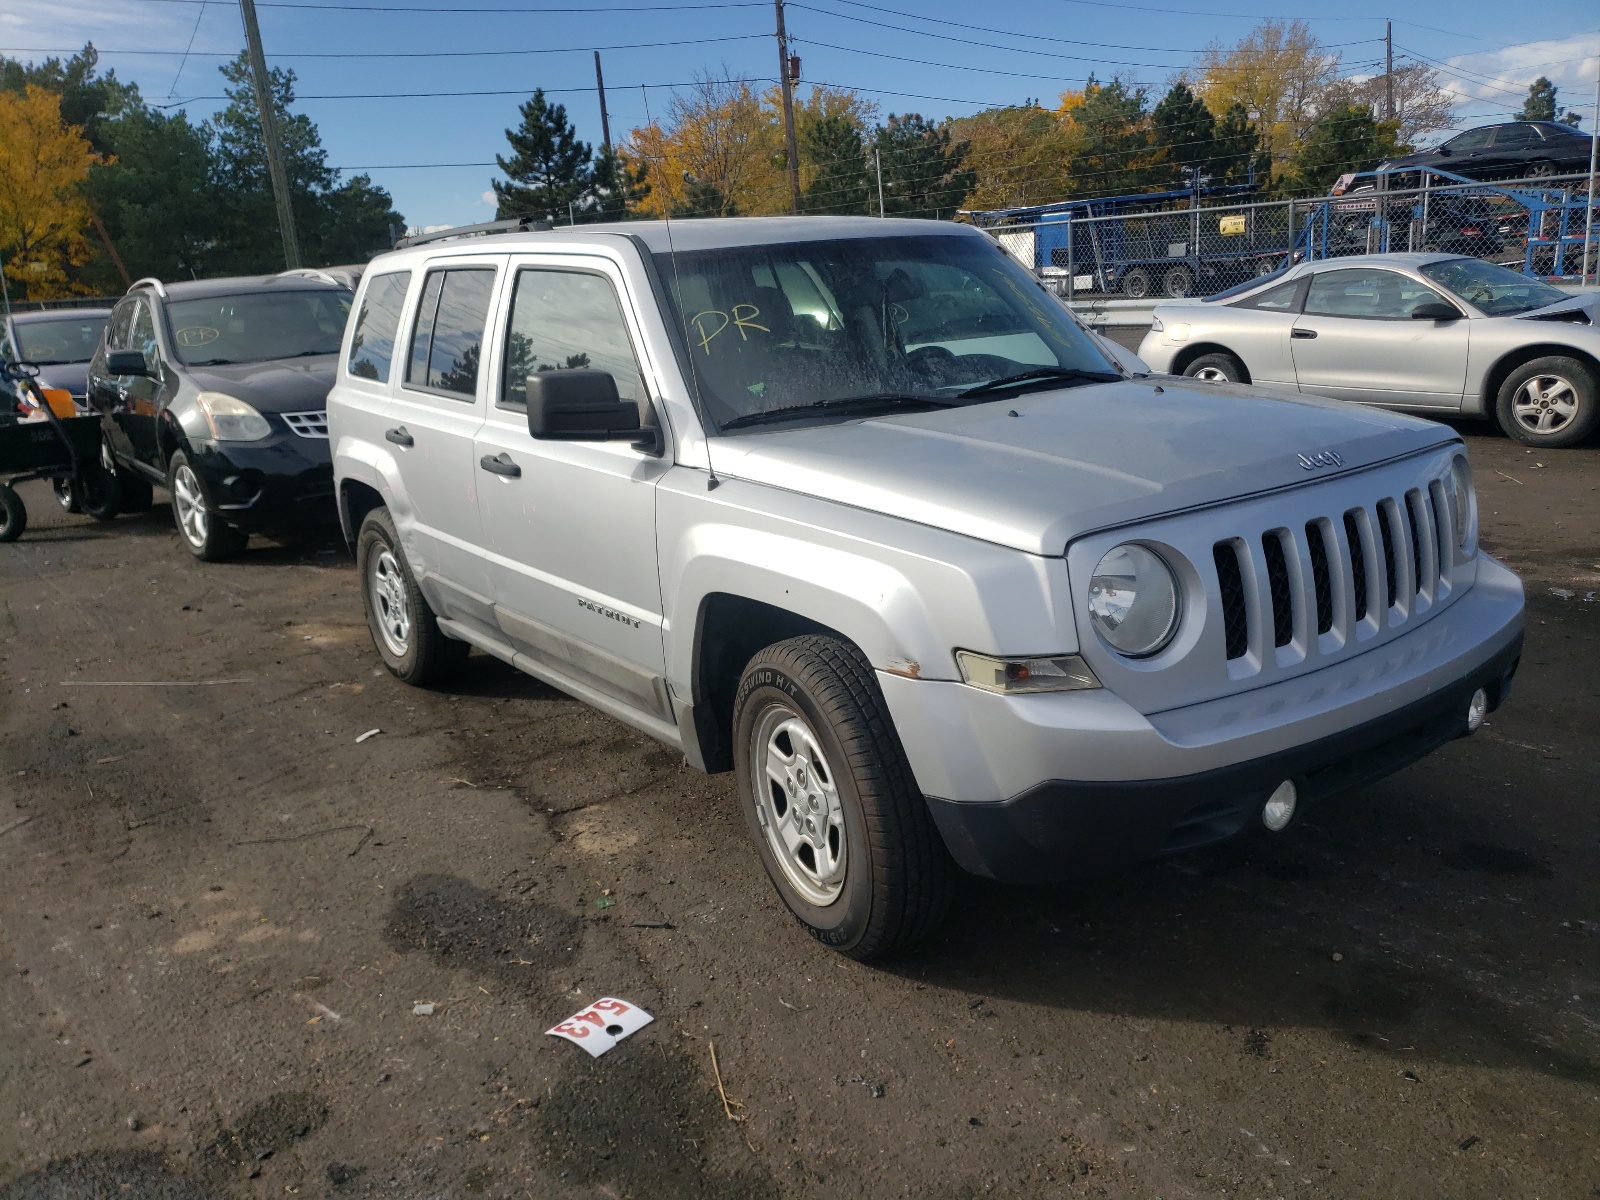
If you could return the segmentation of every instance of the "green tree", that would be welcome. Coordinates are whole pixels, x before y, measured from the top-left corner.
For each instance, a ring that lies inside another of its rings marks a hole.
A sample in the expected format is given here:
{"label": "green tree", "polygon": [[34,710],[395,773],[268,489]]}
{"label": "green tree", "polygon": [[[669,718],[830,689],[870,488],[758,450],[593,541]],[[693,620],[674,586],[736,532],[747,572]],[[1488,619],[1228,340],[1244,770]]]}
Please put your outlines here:
{"label": "green tree", "polygon": [[1290,157],[1287,181],[1291,189],[1302,194],[1322,194],[1341,174],[1371,170],[1380,161],[1396,152],[1397,141],[1394,123],[1375,121],[1370,108],[1348,105],[1334,108],[1317,119],[1299,141]]}
{"label": "green tree", "polygon": [[548,103],[542,89],[536,89],[531,99],[519,106],[523,121],[517,129],[504,131],[513,153],[510,158],[496,155],[499,167],[508,177],[507,181],[494,180],[492,186],[498,201],[497,216],[502,219],[527,216],[556,222],[569,220],[573,203],[588,200],[593,185],[592,148],[578,139],[563,105]]}
{"label": "green tree", "polygon": [[810,213],[859,214],[875,211],[875,197],[860,129],[846,114],[819,116],[805,131],[799,147],[803,163],[810,168],[810,180],[802,196],[803,210]]}
{"label": "green tree", "polygon": [[1213,156],[1210,168],[1213,184],[1237,184],[1252,183],[1264,188],[1270,180],[1271,155],[1261,147],[1259,129],[1242,104],[1236,102],[1230,105],[1216,125]]}
{"label": "green tree", "polygon": [[892,215],[939,219],[953,217],[975,182],[975,173],[963,165],[969,148],[965,141],[954,142],[948,123],[936,124],[916,113],[891,117],[875,132],[874,143],[881,164],[886,212]]}
{"label": "green tree", "polygon": [[639,208],[649,197],[651,189],[645,164],[636,162],[612,147],[603,150],[594,158],[593,187],[589,211],[596,220],[620,220],[635,219],[645,215]]}
{"label": "green tree", "polygon": [[1165,163],[1172,173],[1171,183],[1181,186],[1187,185],[1192,177],[1210,175],[1217,156],[1216,122],[1209,110],[1182,80],[1173,86],[1151,112],[1151,146],[1163,154]]}
{"label": "green tree", "polygon": [[1139,192],[1163,180],[1164,170],[1157,166],[1146,108],[1147,94],[1143,86],[1131,88],[1119,79],[1102,86],[1091,77],[1084,91],[1082,102],[1067,110],[1081,138],[1068,170],[1068,183],[1072,194],[1080,196],[1116,195]]}
{"label": "green tree", "polygon": [[1522,120],[1552,122],[1557,121],[1575,127],[1580,123],[1580,115],[1570,110],[1559,116],[1558,86],[1541,74],[1529,88],[1529,94],[1524,102],[1519,116]]}
{"label": "green tree", "polygon": [[98,53],[90,43],[82,50],[68,59],[48,58],[41,63],[26,63],[0,56],[0,89],[21,93],[30,84],[60,96],[62,119],[66,124],[80,126],[95,152],[104,155],[112,151],[105,134],[105,125],[127,112],[143,108],[137,85],[121,83],[115,76],[115,71],[98,74]]}

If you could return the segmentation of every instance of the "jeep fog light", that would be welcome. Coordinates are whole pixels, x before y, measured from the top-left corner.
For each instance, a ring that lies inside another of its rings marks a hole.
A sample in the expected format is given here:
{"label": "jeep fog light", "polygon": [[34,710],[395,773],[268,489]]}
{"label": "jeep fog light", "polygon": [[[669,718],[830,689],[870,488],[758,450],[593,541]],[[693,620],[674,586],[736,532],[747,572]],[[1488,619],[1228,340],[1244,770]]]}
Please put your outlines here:
{"label": "jeep fog light", "polygon": [[1125,543],[1110,550],[1101,560],[1090,580],[1088,602],[1091,620],[1100,636],[1116,651],[1130,657],[1148,657],[1165,647],[1177,629],[1179,614],[1178,582],[1171,568],[1155,551],[1136,543]]}
{"label": "jeep fog light", "polygon": [[1086,663],[1077,655],[1064,655],[1017,658],[998,658],[957,649],[955,657],[963,679],[969,685],[1000,694],[1016,694],[1084,690],[1100,688],[1100,682]]}
{"label": "jeep fog light", "polygon": [[1273,792],[1267,801],[1262,811],[1261,818],[1266,828],[1273,832],[1279,832],[1286,828],[1293,819],[1297,805],[1298,797],[1297,787],[1292,780],[1284,780]]}
{"label": "jeep fog light", "polygon": [[1483,725],[1488,709],[1488,698],[1485,688],[1478,688],[1471,696],[1466,716],[1467,728],[1469,732],[1475,732]]}

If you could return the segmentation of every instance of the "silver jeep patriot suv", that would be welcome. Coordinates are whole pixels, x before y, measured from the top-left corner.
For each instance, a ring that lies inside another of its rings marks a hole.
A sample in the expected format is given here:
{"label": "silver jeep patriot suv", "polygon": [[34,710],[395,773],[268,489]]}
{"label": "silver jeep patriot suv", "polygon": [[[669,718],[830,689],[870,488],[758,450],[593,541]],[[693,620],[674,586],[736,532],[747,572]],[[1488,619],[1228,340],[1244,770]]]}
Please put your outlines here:
{"label": "silver jeep patriot suv", "polygon": [[954,866],[1006,881],[1050,883],[1288,823],[1303,806],[1398,769],[1478,725],[1506,697],[1522,644],[1521,583],[1479,547],[1472,475],[1459,436],[1440,424],[1325,399],[1124,371],[1035,280],[978,231],[954,224],[857,218],[751,218],[609,225],[429,239],[375,259],[365,274],[327,410],[338,496],[376,648],[394,675],[416,685],[438,680],[476,646],[664,741],[705,771],[733,770],[751,838],[784,903],[821,940],[856,958],[883,953],[933,930],[949,904]]}

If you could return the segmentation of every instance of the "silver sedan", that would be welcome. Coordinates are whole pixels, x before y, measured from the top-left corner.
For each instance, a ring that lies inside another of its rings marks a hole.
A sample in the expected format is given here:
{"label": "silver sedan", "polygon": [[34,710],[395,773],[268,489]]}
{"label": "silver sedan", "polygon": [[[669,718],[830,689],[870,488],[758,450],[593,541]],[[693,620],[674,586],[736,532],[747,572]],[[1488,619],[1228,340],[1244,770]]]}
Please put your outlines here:
{"label": "silver sedan", "polygon": [[1437,416],[1494,418],[1510,436],[1533,447],[1567,447],[1583,441],[1600,417],[1600,294],[1569,295],[1545,283],[1477,259],[1441,254],[1390,254],[1309,262],[1211,298],[1161,303],[1138,354],[1154,371],[1219,382],[1262,384]]}

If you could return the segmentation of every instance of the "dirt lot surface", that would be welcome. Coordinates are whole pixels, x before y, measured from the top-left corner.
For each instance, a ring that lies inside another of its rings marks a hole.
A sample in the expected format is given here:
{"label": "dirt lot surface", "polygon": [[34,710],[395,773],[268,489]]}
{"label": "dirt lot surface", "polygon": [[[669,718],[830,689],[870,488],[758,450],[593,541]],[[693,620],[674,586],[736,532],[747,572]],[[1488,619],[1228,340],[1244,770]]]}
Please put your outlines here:
{"label": "dirt lot surface", "polygon": [[[813,943],[782,909],[746,840],[729,777],[698,776],[665,749],[546,687],[481,656],[449,691],[414,692],[379,671],[343,547],[258,545],[239,564],[200,566],[179,547],[166,507],[107,526],[60,514],[37,484],[26,490],[35,528],[0,553],[0,1197],[805,1197],[1579,1197],[1600,1192],[1600,450],[1536,454],[1469,427],[1488,543],[1526,576],[1528,646],[1514,697],[1485,729],[1379,785],[1313,812],[1285,833],[1145,867],[1080,891],[1017,890],[968,880],[942,938],[890,965],[858,966]],[[657,1020],[599,1060],[543,1031],[603,995],[641,1003]]]}

